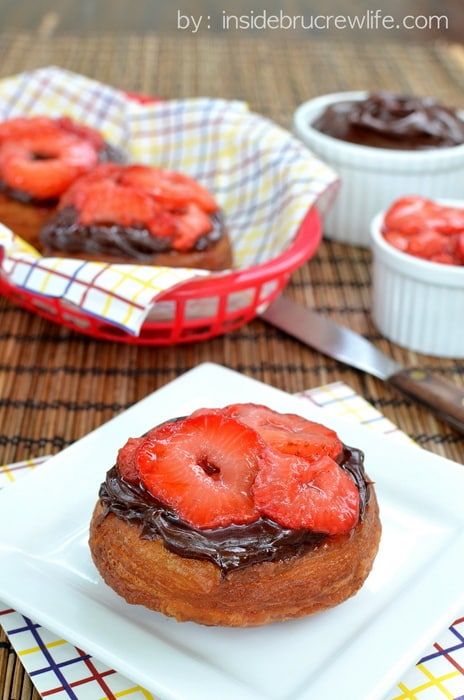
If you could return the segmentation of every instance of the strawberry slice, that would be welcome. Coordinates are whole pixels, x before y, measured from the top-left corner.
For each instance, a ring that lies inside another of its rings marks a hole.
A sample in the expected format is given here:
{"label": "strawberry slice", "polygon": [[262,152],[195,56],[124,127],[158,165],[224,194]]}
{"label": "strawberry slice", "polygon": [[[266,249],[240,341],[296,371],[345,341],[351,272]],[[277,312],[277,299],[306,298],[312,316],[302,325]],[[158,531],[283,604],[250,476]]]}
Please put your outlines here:
{"label": "strawberry slice", "polygon": [[53,132],[48,132],[22,136],[16,139],[5,139],[1,145],[0,152],[0,173],[3,180],[9,187],[27,192],[34,198],[44,200],[59,197],[72,183],[79,175],[86,172],[96,164],[98,158],[97,153],[91,144],[72,135],[57,130]]}
{"label": "strawberry slice", "polygon": [[0,124],[0,142],[6,139],[16,140],[16,139],[37,134],[52,136],[60,132],[64,132],[74,136],[91,144],[95,150],[100,151],[105,145],[103,137],[100,133],[91,127],[73,121],[70,117],[65,116],[54,119],[46,116],[31,116],[29,117],[18,117],[6,120]]}
{"label": "strawberry slice", "polygon": [[140,438],[129,438],[123,447],[119,449],[116,462],[119,473],[124,480],[134,484],[138,482],[139,477],[136,460],[136,452],[141,440]]}
{"label": "strawberry slice", "polygon": [[151,432],[143,441],[137,451],[136,457],[137,469],[142,483],[149,492],[175,511],[181,519],[195,527],[206,529],[248,523],[257,519],[259,515],[253,502],[252,487],[259,467],[266,459],[267,451],[265,445],[256,432],[235,419],[210,411],[163,425]]}
{"label": "strawberry slice", "polygon": [[454,265],[464,264],[459,262],[450,254],[444,251],[436,253],[427,258],[429,261],[439,263],[441,264]]}
{"label": "strawberry slice", "polygon": [[229,405],[223,409],[224,413],[237,419],[256,430],[264,440],[268,444],[282,452],[314,460],[324,455],[328,455],[334,459],[340,455],[343,446],[336,432],[319,423],[308,420],[296,414],[281,414],[263,405],[250,403]]}
{"label": "strawberry slice", "polygon": [[409,237],[397,231],[384,231],[383,236],[386,242],[387,242],[394,247],[403,252],[407,252],[408,247],[409,243]]}
{"label": "strawberry slice", "polygon": [[206,212],[211,213],[218,209],[218,205],[210,192],[198,182],[185,174],[161,168],[154,168],[142,165],[133,165],[127,167],[121,176],[121,183],[126,184],[142,189],[170,208],[175,209],[182,208],[193,202]]}
{"label": "strawberry slice", "polygon": [[153,236],[169,238],[173,248],[180,251],[191,250],[198,238],[210,231],[212,227],[211,216],[194,201],[183,204],[182,208],[171,209],[164,200],[154,196],[149,187],[140,186],[136,178],[128,177],[128,173],[142,169],[143,176],[149,179],[152,175],[158,181],[157,171],[147,166],[123,166],[112,163],[105,163],[96,166],[90,173],[79,178],[64,195],[60,202],[60,208],[72,205],[78,210],[80,223],[84,225],[117,223],[121,226],[140,225],[145,226]]}
{"label": "strawberry slice", "polygon": [[93,183],[107,180],[116,182],[118,177],[121,166],[113,162],[98,163],[94,168],[79,177],[63,194],[59,202],[59,208],[62,209],[68,206],[73,206],[80,211],[85,201],[87,194]]}
{"label": "strawberry slice", "polygon": [[397,200],[385,214],[384,223],[386,229],[399,231],[407,236],[426,231],[434,231],[447,234],[460,232],[464,230],[464,209],[440,204],[424,197],[416,196],[407,196]]}
{"label": "strawberry slice", "polygon": [[435,256],[445,253],[447,244],[447,237],[439,232],[432,230],[424,230],[411,237],[408,244],[407,252],[414,256],[426,259],[430,259]]}
{"label": "strawberry slice", "polygon": [[[171,244],[173,248],[178,249],[177,241],[178,227],[176,216],[162,207],[161,203],[152,200],[153,209],[151,218],[146,223],[147,228],[152,235],[156,237],[163,237],[171,239]],[[193,246],[193,240],[191,244]]]}
{"label": "strawberry slice", "polygon": [[460,237],[464,235],[464,209],[440,204],[422,197],[410,196],[397,200],[385,214],[382,233],[386,241],[396,248],[413,256],[445,264],[462,265],[464,261],[461,251]]}
{"label": "strawberry slice", "polygon": [[94,129],[76,124],[68,117],[53,119],[41,116],[35,117],[21,117],[8,120],[0,124],[0,178],[12,189],[27,193],[31,197],[38,200],[57,199],[71,184],[76,178],[92,169],[98,163],[99,153],[105,144],[102,137]]}
{"label": "strawberry slice", "polygon": [[464,231],[463,233],[458,234],[455,240],[454,257],[458,264],[464,265]]}
{"label": "strawberry slice", "polygon": [[91,143],[97,151],[103,150],[105,143],[103,136],[93,128],[83,124],[74,122],[68,115],[55,119],[57,125],[63,130]]}
{"label": "strawberry slice", "polygon": [[110,180],[103,180],[91,184],[80,202],[79,220],[82,225],[101,224],[111,224],[116,223],[122,226],[129,226],[143,223],[153,217],[155,206],[150,198],[132,188],[124,187]]}
{"label": "strawberry slice", "polygon": [[[186,206],[182,212],[177,212],[172,215],[176,225],[175,248],[180,251],[187,251],[191,249],[199,237],[209,232],[212,228],[212,224],[209,215],[196,204],[192,202]],[[156,222],[150,222],[149,228],[153,233]]]}
{"label": "strawberry slice", "polygon": [[9,139],[15,140],[27,136],[38,133],[51,135],[56,134],[59,130],[54,119],[43,116],[34,116],[30,117],[18,117],[10,119],[0,123],[0,142]]}
{"label": "strawberry slice", "polygon": [[259,470],[253,489],[256,507],[266,516],[283,526],[294,529],[302,528],[332,535],[342,534],[350,531],[356,526],[359,516],[359,492],[351,476],[346,472],[329,456],[323,456],[314,462],[295,456],[276,452],[273,459],[267,461],[264,467]]}
{"label": "strawberry slice", "polygon": [[116,462],[117,468],[122,479],[131,483],[136,484],[140,482],[140,478],[136,459],[137,451],[142,442],[145,440],[158,430],[160,426],[156,426],[140,437],[132,438],[134,437],[128,438],[127,442],[118,450]]}

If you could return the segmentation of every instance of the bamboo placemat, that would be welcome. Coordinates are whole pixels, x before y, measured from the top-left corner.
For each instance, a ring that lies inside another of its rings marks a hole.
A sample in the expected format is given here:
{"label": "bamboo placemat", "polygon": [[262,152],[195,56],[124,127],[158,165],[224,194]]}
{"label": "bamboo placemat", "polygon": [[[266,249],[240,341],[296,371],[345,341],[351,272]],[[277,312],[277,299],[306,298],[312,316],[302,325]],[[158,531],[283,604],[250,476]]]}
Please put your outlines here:
{"label": "bamboo placemat", "polygon": [[[375,379],[333,361],[291,339],[258,320],[226,336],[194,345],[159,348],[114,344],[93,340],[52,324],[0,298],[0,427],[1,464],[55,453],[180,374],[204,361],[213,361],[293,393],[341,379],[426,449],[464,463],[464,439],[433,417]],[[246,100],[250,108],[289,128],[295,106],[317,94],[348,89],[391,89],[433,96],[461,107],[464,82],[464,47],[453,45],[354,44],[237,37],[133,36],[120,37],[64,36],[47,39],[34,35],[0,35],[0,77],[54,64],[124,89],[171,99],[200,95]],[[436,359],[405,351],[382,338],[370,319],[370,253],[325,240],[316,256],[293,276],[287,293],[366,336],[398,362],[421,365],[464,387],[464,362]],[[4,700],[38,698],[3,635],[0,639],[0,697]]]}

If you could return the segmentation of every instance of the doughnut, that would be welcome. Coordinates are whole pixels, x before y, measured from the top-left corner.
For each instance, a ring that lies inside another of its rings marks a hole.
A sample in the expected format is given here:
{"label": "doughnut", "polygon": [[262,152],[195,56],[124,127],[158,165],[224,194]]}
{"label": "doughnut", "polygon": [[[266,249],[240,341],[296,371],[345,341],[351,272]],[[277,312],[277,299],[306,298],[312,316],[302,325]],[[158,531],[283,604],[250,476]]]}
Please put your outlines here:
{"label": "doughnut", "polygon": [[123,152],[107,143],[96,130],[75,122],[68,117],[52,118],[43,116],[13,118],[0,123],[0,221],[20,237],[37,247],[39,230],[55,209],[58,199],[78,177],[94,168],[100,161],[124,161]]}
{"label": "doughnut", "polygon": [[125,165],[107,163],[98,165],[89,173],[79,178],[61,197],[57,212],[43,225],[39,237],[39,248],[44,256],[72,257],[109,263],[125,263],[220,270],[232,267],[231,246],[221,210],[210,192],[193,178],[176,171],[137,164]]}
{"label": "doughnut", "polygon": [[114,148],[109,147],[99,133],[89,127],[76,124],[67,116],[55,119],[40,116],[36,117],[20,117],[0,123],[0,188],[10,196],[21,201],[44,202],[58,199],[79,176],[93,169],[100,160],[106,160],[112,157],[121,157]]}
{"label": "doughnut", "polygon": [[89,543],[92,559],[103,581],[128,603],[139,605],[173,618],[209,626],[252,627],[315,614],[341,604],[361,590],[378,552],[382,528],[374,485],[365,473],[362,450],[345,445],[331,428],[293,414],[283,414],[259,404],[247,403],[197,410],[190,415],[165,422],[139,437],[131,438],[118,450],[115,464],[106,472],[90,522]]}

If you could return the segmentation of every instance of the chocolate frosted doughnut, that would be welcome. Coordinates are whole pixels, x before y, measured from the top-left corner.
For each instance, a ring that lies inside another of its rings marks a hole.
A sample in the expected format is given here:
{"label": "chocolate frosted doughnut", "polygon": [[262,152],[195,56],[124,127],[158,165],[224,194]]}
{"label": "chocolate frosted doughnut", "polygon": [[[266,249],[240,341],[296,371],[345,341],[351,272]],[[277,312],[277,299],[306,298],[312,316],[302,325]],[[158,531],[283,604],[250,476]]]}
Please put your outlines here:
{"label": "chocolate frosted doughnut", "polygon": [[[106,583],[127,601],[184,620],[192,620],[205,625],[254,626],[312,614],[339,604],[359,591],[371,569],[379,544],[381,528],[375,490],[364,470],[362,451],[343,445],[334,432],[324,426],[290,414],[280,414],[265,407],[252,404],[239,404],[218,409],[202,409],[189,417],[167,422],[141,437],[131,439],[119,451],[116,465],[109,470],[102,485],[90,526],[90,546],[94,562]],[[288,498],[282,498],[282,473]]]}
{"label": "chocolate frosted doughnut", "polygon": [[40,232],[39,247],[44,256],[71,257],[110,263],[121,263],[223,270],[232,266],[232,252],[222,213],[211,194],[195,180],[177,172],[141,165],[121,165],[107,163],[98,165],[88,174],[78,179],[60,200],[57,212],[45,223]]}

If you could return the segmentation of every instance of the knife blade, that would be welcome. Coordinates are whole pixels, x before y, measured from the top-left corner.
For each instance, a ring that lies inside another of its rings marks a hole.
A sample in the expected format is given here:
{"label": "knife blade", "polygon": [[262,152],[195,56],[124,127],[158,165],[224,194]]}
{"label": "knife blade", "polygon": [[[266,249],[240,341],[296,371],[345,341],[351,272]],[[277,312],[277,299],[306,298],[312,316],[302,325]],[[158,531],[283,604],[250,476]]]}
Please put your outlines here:
{"label": "knife blade", "polygon": [[428,408],[442,420],[446,422],[464,435],[464,390],[443,380],[429,371],[418,367],[405,367],[383,353],[364,337],[357,333],[292,300],[287,296],[281,295],[260,313],[260,318],[322,353],[336,360],[377,377]]}

